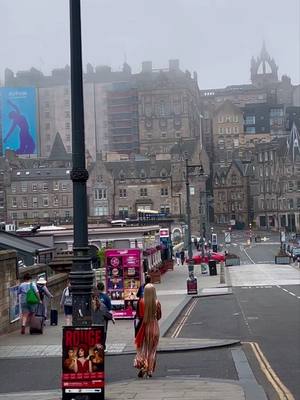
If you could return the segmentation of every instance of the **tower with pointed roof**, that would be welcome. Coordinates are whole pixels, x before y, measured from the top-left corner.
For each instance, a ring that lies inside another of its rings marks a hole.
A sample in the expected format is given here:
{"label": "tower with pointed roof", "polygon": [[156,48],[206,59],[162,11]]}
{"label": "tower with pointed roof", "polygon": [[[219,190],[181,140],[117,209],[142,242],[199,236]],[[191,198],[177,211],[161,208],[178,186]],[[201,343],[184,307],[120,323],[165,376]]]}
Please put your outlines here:
{"label": "tower with pointed roof", "polygon": [[252,57],[251,64],[251,80],[253,85],[257,87],[262,88],[273,84],[278,82],[278,67],[273,59],[269,54],[266,48],[265,41],[263,44],[259,57],[256,58]]}

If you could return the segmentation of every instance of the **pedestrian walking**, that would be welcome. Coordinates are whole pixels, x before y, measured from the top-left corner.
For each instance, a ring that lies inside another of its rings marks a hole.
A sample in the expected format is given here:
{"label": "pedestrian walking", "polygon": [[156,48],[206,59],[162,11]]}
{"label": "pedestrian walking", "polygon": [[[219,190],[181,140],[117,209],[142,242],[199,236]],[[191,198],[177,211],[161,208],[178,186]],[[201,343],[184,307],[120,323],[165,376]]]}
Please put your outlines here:
{"label": "pedestrian walking", "polygon": [[43,306],[44,316],[47,321],[48,318],[48,306],[49,300],[53,298],[53,296],[46,286],[47,282],[46,278],[40,277],[37,282],[37,288],[39,292],[40,298],[42,302]]}
{"label": "pedestrian walking", "polygon": [[21,334],[25,334],[26,325],[28,325],[36,309],[36,307],[41,301],[38,290],[36,284],[32,282],[31,277],[29,273],[25,273],[23,278],[23,282],[19,285],[18,289],[18,293],[20,301],[21,309]]}
{"label": "pedestrian walking", "polygon": [[108,311],[111,311],[112,308],[111,301],[110,297],[105,293],[105,287],[103,282],[99,282],[97,285],[97,288],[99,292],[99,300],[103,303],[104,303]]}
{"label": "pedestrian walking", "polygon": [[73,309],[72,305],[73,303],[72,298],[72,294],[70,288],[70,281],[69,283],[68,281],[67,286],[63,291],[61,299],[60,304],[64,311],[65,318],[65,322],[66,326],[70,326],[72,323],[72,315]]}
{"label": "pedestrian walking", "polygon": [[134,367],[139,369],[138,376],[141,378],[146,377],[150,378],[155,370],[156,362],[156,353],[159,340],[159,328],[158,321],[161,317],[161,306],[159,301],[157,300],[155,287],[150,283],[145,286],[144,293],[144,297],[140,300],[138,313],[142,319],[142,323],[135,338],[136,351],[137,351],[134,361]]}
{"label": "pedestrian walking", "polygon": [[181,265],[182,264],[183,266],[185,259],[185,252],[183,248],[180,252]]}
{"label": "pedestrian walking", "polygon": [[112,313],[108,309],[105,303],[100,300],[100,297],[101,293],[99,292],[97,288],[94,288],[92,295],[92,318],[93,324],[102,325],[104,326],[104,331],[103,342],[104,350],[106,350],[106,342],[108,325],[108,321],[112,320],[111,321],[115,323]]}
{"label": "pedestrian walking", "polygon": [[145,278],[145,283],[139,287],[138,291],[136,295],[136,296],[138,299],[142,298],[144,294],[144,290],[145,286],[149,283],[151,283],[151,277],[150,275],[146,275]]}
{"label": "pedestrian walking", "polygon": [[180,264],[180,254],[179,250],[176,250],[175,256],[176,260],[176,263],[178,267]]}

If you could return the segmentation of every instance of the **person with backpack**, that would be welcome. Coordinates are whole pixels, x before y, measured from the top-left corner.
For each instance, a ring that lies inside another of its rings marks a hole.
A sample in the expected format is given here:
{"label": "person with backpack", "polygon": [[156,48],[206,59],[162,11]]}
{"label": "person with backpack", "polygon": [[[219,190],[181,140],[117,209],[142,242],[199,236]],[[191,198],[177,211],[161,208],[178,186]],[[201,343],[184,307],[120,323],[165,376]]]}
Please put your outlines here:
{"label": "person with backpack", "polygon": [[65,322],[66,326],[68,326],[72,325],[72,314],[73,310],[72,303],[73,305],[71,289],[69,281],[67,284],[67,286],[63,291],[60,303],[61,307],[63,307],[64,312],[65,316]]}
{"label": "person with backpack", "polygon": [[26,325],[28,324],[36,309],[37,304],[41,303],[39,292],[35,283],[31,281],[31,277],[29,273],[25,273],[23,278],[23,282],[19,285],[18,290],[18,294],[20,299],[21,311],[21,334],[25,334]]}

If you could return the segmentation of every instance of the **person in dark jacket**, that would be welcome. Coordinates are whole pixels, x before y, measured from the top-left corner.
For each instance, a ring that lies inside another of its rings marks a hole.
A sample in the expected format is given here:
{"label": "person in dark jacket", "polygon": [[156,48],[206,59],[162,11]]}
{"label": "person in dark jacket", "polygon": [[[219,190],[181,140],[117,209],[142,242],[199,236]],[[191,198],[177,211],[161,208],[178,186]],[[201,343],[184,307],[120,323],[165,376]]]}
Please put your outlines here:
{"label": "person in dark jacket", "polygon": [[183,266],[185,259],[185,252],[183,248],[180,252],[181,265],[182,264]]}
{"label": "person in dark jacket", "polygon": [[144,288],[146,284],[151,283],[151,277],[150,275],[146,275],[145,278],[145,283],[139,287],[138,291],[136,295],[136,297],[140,299],[141,298],[143,297],[144,292]]}
{"label": "person in dark jacket", "polygon": [[109,311],[105,304],[105,303],[100,300],[100,294],[96,287],[94,288],[92,296],[92,318],[93,324],[99,325],[103,325],[104,327],[104,334],[103,341],[104,349],[106,349],[106,342],[108,323],[111,320],[114,324],[115,322],[112,313]]}

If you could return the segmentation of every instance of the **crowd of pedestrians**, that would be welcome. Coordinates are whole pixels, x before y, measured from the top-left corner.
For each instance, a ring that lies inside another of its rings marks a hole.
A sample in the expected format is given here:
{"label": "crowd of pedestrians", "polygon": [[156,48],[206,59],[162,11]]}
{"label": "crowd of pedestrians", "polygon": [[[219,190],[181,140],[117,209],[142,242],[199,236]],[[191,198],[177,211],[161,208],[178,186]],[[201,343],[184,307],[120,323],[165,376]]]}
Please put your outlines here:
{"label": "crowd of pedestrians", "polygon": [[[159,327],[158,322],[162,316],[161,305],[157,298],[155,287],[151,284],[151,280],[150,276],[146,275],[144,284],[140,286],[137,295],[138,300],[135,306],[136,312],[134,323],[134,340],[136,348],[136,355],[134,359],[134,367],[138,369],[138,377],[143,378],[143,377],[150,378],[155,370],[156,362],[156,353],[159,340]],[[35,283],[31,278],[30,274],[26,273],[23,280],[18,289],[18,294],[20,298],[21,313],[21,334],[25,334],[26,326],[30,325],[38,307],[42,307],[44,320],[48,319],[48,308],[53,296],[47,287],[47,281],[44,277],[40,277]],[[103,282],[99,282],[93,290],[91,302],[92,310],[92,318],[93,324],[104,326],[103,349],[106,350],[106,340],[108,324],[109,321],[115,322],[113,317],[111,299],[105,292],[105,288]],[[69,357],[65,362],[70,364],[68,368],[76,372],[82,372],[83,370],[92,371],[92,359],[86,364],[85,348],[77,348],[76,362],[74,362],[74,355],[71,348]],[[73,300],[70,282],[68,282],[62,293],[60,303],[64,313],[66,326],[72,325]],[[95,362],[97,362],[98,353],[95,349]],[[179,253],[178,258],[182,258]]]}

